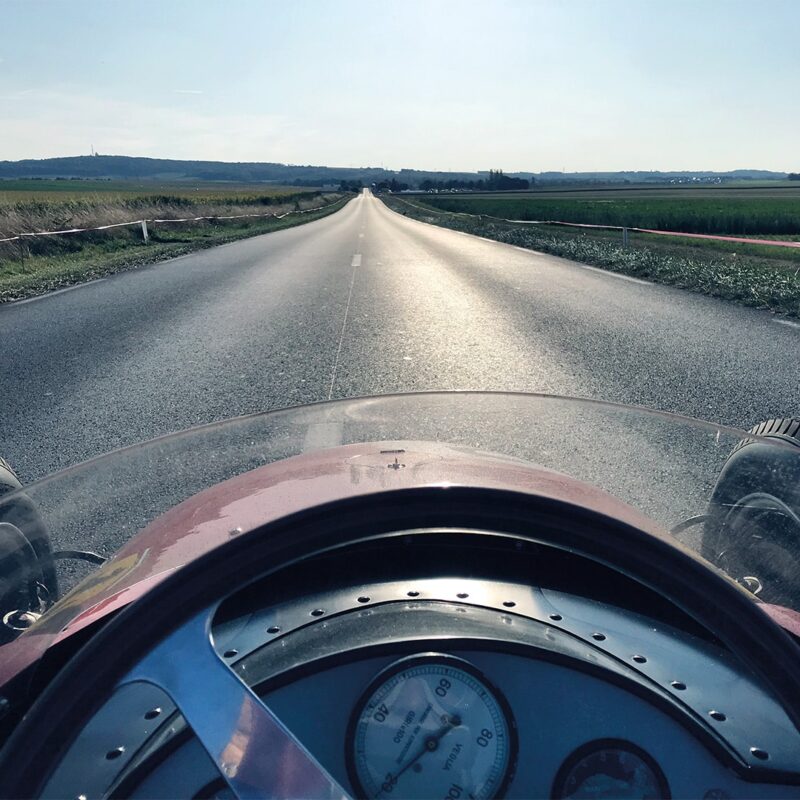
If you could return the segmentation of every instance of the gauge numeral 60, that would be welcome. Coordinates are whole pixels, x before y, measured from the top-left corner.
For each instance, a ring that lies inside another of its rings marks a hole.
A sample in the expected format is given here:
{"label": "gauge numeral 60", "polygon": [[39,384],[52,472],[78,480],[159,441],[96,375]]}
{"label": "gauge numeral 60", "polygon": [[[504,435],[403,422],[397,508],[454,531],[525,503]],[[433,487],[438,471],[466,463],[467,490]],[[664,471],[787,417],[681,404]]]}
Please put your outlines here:
{"label": "gauge numeral 60", "polygon": [[435,689],[436,695],[442,698],[446,696],[448,691],[451,687],[451,683],[445,678],[439,680],[439,685]]}
{"label": "gauge numeral 60", "polygon": [[384,793],[391,793],[394,789],[397,783],[397,776],[394,776],[391,772],[386,775],[385,781],[382,783],[381,788]]}

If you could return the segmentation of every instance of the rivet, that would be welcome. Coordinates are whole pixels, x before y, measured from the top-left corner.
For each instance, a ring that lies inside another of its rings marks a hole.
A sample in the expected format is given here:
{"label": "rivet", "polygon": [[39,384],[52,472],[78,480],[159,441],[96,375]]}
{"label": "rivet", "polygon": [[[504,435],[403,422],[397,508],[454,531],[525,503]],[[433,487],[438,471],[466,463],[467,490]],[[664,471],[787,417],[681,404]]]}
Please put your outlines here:
{"label": "rivet", "polygon": [[114,760],[118,758],[125,752],[125,748],[121,746],[107,752],[105,756],[107,760]]}
{"label": "rivet", "polygon": [[756,747],[751,747],[750,752],[754,757],[760,760],[768,760],[769,756],[768,752]]}
{"label": "rivet", "polygon": [[504,601],[502,606],[509,608],[515,607],[516,605],[515,601]]}
{"label": "rivet", "polygon": [[160,707],[156,707],[149,710],[144,714],[144,718],[148,721],[157,717],[162,713],[162,709]]}
{"label": "rivet", "polygon": [[275,634],[280,632],[280,627],[276,625],[275,625],[268,627],[267,632],[270,634]]}
{"label": "rivet", "polygon": [[225,659],[226,658],[232,658],[238,655],[238,650],[234,649],[230,649],[225,651],[223,655]]}
{"label": "rivet", "polygon": [[686,686],[683,682],[679,681],[672,681],[670,685],[676,690],[681,691],[685,690]]}
{"label": "rivet", "polygon": [[461,599],[465,599],[469,597],[469,594],[465,592],[461,592],[457,594],[457,597]]}
{"label": "rivet", "polygon": [[310,613],[311,616],[316,617],[322,616],[325,612],[323,609],[318,608],[313,610]]}
{"label": "rivet", "polygon": [[592,638],[596,640],[597,641],[603,641],[607,638],[606,637],[603,633],[597,632],[596,632],[592,634]]}
{"label": "rivet", "polygon": [[407,596],[412,597],[416,597],[420,595],[419,591],[413,591],[413,590],[407,592]]}
{"label": "rivet", "polygon": [[727,718],[725,714],[719,711],[715,710],[709,711],[709,715],[713,719],[721,722],[726,720]]}
{"label": "rivet", "polygon": [[642,664],[647,662],[647,658],[644,656],[639,654],[635,654],[632,658],[634,662]]}
{"label": "rivet", "polygon": [[362,604],[367,603],[371,600],[369,596],[361,596],[357,598],[357,601]]}
{"label": "rivet", "polygon": [[563,619],[562,615],[555,613],[549,615],[549,618],[554,621],[560,621]]}

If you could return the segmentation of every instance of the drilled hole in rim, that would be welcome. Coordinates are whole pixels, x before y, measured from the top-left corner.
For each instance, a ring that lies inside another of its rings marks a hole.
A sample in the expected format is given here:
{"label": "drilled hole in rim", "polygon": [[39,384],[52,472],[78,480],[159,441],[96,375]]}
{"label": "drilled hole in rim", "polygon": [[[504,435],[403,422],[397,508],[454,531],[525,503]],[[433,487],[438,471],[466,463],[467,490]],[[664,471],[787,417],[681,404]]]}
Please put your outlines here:
{"label": "drilled hole in rim", "polygon": [[238,655],[238,650],[234,649],[229,649],[224,652],[223,656],[226,658],[232,658]]}
{"label": "drilled hole in rim", "polygon": [[562,615],[558,614],[551,614],[550,613],[549,618],[554,621],[560,621],[563,619]]}
{"label": "drilled hole in rim", "polygon": [[647,658],[643,655],[637,654],[632,657],[632,660],[637,663],[642,664],[646,663],[647,662]]}
{"label": "drilled hole in rim", "polygon": [[407,596],[412,597],[416,597],[420,595],[419,591],[413,591],[413,590],[407,592]]}
{"label": "drilled hole in rim", "polygon": [[597,641],[604,641],[606,638],[605,634],[597,632],[593,634],[592,633],[592,638],[596,640]]}
{"label": "drilled hole in rim", "polygon": [[725,714],[719,711],[715,710],[710,710],[709,715],[713,719],[717,721],[725,721],[727,718]]}
{"label": "drilled hole in rim", "polygon": [[516,605],[515,601],[504,601],[502,606],[509,608],[515,607]]}
{"label": "drilled hole in rim", "polygon": [[276,625],[275,625],[268,627],[267,632],[270,634],[275,634],[280,632],[280,627]]}
{"label": "drilled hole in rim", "polygon": [[769,756],[768,752],[762,749],[755,747],[751,747],[750,751],[753,756],[761,760],[768,760]]}
{"label": "drilled hole in rim", "polygon": [[676,690],[681,691],[685,690],[686,686],[684,682],[678,681],[672,681],[670,685]]}
{"label": "drilled hole in rim", "polygon": [[357,601],[362,604],[367,603],[371,600],[369,596],[361,596],[357,598]]}
{"label": "drilled hole in rim", "polygon": [[114,760],[120,757],[125,751],[124,747],[121,746],[107,752],[105,756],[107,760]]}
{"label": "drilled hole in rim", "polygon": [[460,599],[465,599],[469,597],[469,594],[465,592],[461,592],[457,594],[457,597]]}
{"label": "drilled hole in rim", "polygon": [[311,616],[316,617],[322,616],[325,612],[323,609],[319,608],[315,609],[310,612]]}
{"label": "drilled hole in rim", "polygon": [[159,707],[157,707],[147,711],[144,715],[144,717],[147,721],[153,719],[157,717],[162,713],[162,709]]}

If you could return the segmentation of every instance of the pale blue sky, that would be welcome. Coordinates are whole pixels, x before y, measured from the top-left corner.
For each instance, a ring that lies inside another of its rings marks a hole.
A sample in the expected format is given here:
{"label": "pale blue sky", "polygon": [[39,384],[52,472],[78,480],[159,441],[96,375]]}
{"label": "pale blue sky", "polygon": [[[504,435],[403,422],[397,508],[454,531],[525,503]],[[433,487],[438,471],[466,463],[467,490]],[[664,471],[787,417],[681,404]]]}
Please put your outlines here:
{"label": "pale blue sky", "polygon": [[533,0],[477,2],[466,0],[276,0],[135,0],[0,0],[0,160],[88,153],[91,145],[101,152],[128,155],[453,170],[500,168],[507,170],[734,169],[800,170],[800,0]]}

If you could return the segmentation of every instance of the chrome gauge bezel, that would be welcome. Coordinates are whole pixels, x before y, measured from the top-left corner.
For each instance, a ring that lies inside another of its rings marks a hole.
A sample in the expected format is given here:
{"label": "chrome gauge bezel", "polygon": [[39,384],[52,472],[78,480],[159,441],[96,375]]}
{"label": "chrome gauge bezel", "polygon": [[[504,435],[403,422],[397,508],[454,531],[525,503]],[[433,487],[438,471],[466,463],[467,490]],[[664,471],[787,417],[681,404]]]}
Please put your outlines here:
{"label": "chrome gauge bezel", "polygon": [[556,800],[569,796],[565,794],[566,783],[570,774],[584,761],[595,754],[607,750],[620,751],[635,756],[650,770],[659,788],[659,800],[671,800],[671,793],[668,781],[662,769],[654,757],[640,747],[629,741],[623,739],[605,738],[590,741],[582,745],[571,753],[564,761],[556,774],[550,795]]}
{"label": "chrome gauge bezel", "polygon": [[401,658],[380,671],[371,681],[357,701],[351,714],[345,739],[345,760],[347,773],[357,798],[369,798],[361,781],[358,768],[356,749],[356,739],[361,718],[366,707],[377,691],[399,673],[416,667],[434,664],[443,665],[465,672],[485,688],[499,708],[506,725],[508,741],[508,757],[504,772],[491,798],[502,798],[516,771],[519,748],[517,727],[511,707],[503,694],[491,680],[480,670],[468,661],[459,657],[440,652],[422,652]]}

